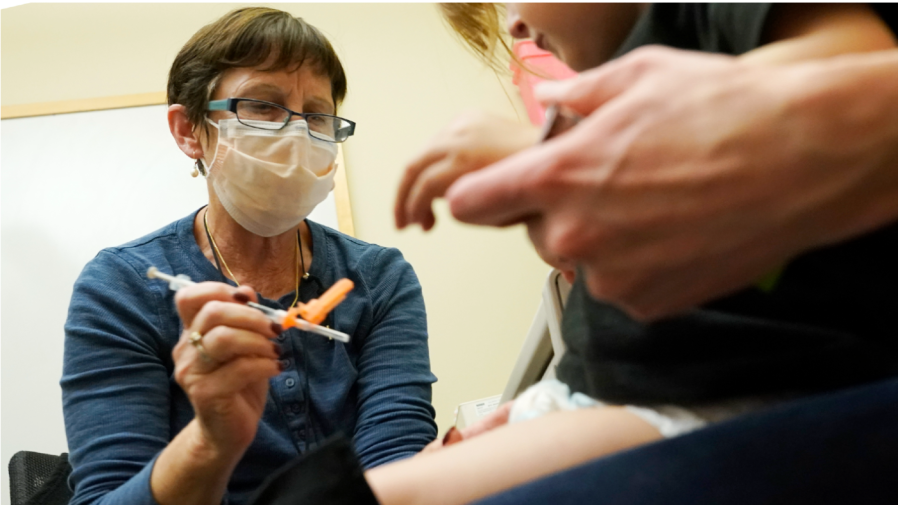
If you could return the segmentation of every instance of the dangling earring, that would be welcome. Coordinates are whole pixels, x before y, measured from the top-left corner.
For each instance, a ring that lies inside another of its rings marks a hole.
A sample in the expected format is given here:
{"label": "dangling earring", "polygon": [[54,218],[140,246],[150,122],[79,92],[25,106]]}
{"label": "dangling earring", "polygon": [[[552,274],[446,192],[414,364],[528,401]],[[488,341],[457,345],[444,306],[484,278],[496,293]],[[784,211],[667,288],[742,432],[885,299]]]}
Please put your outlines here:
{"label": "dangling earring", "polygon": [[205,177],[205,170],[200,157],[195,160],[195,164],[192,173],[191,171],[191,176],[195,178],[200,174],[203,174]]}

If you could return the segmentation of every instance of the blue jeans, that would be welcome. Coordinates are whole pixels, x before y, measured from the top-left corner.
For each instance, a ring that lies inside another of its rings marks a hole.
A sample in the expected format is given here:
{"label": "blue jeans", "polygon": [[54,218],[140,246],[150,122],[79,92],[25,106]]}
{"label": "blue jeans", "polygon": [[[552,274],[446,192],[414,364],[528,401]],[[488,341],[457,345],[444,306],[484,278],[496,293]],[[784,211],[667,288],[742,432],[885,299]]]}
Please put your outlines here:
{"label": "blue jeans", "polygon": [[710,426],[696,432],[651,444],[599,459],[479,501],[478,505],[533,504],[717,505],[802,504],[825,505],[870,504],[898,504],[898,378],[808,398]]}

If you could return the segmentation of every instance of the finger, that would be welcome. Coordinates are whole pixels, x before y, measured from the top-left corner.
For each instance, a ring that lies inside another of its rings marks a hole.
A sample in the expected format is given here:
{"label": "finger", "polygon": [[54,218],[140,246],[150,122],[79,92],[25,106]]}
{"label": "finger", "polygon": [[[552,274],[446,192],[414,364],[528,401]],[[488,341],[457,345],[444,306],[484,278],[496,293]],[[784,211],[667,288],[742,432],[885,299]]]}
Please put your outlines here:
{"label": "finger", "polygon": [[468,439],[486,432],[508,423],[509,416],[513,402],[509,401],[500,406],[493,412],[469,426],[461,430],[463,439]]}
{"label": "finger", "polygon": [[276,360],[258,357],[243,357],[228,362],[207,374],[203,375],[193,375],[188,378],[185,389],[192,399],[214,398],[227,397],[238,393],[254,383],[265,381],[280,374],[280,365]]}
{"label": "finger", "polygon": [[401,229],[410,224],[407,218],[406,209],[409,192],[421,173],[431,165],[440,161],[446,156],[446,150],[441,148],[428,148],[424,153],[419,156],[408,165],[404,173],[398,189],[396,199],[394,205],[394,217],[397,227]]}
{"label": "finger", "polygon": [[467,174],[453,183],[445,194],[453,216],[465,223],[496,226],[505,226],[519,222],[526,217],[541,213],[542,207],[538,194],[543,190],[541,176],[556,163],[561,163],[565,153],[558,147],[566,145],[562,136],[550,142],[530,148],[502,160],[479,171]]}
{"label": "finger", "polygon": [[446,447],[460,442],[464,440],[464,438],[460,431],[454,427],[451,427],[442,440],[442,447]]}
{"label": "finger", "polygon": [[576,78],[565,81],[539,83],[534,90],[535,97],[544,105],[557,104],[562,105],[582,116],[586,116],[626,90],[623,84],[628,80],[629,74],[620,73],[608,74],[607,69],[601,67],[590,72],[602,71],[600,75],[590,75],[586,73]]}
{"label": "finger", "polygon": [[257,298],[255,290],[251,286],[245,285],[238,286],[234,295],[233,296],[234,300],[240,303],[244,304],[250,301],[257,302]]}
{"label": "finger", "polygon": [[525,221],[530,240],[539,257],[547,264],[563,273],[572,271],[576,269],[576,263],[554,252],[549,246],[547,223],[543,216],[532,218]]}
{"label": "finger", "polygon": [[208,301],[218,301],[243,303],[256,300],[255,292],[249,286],[234,287],[222,282],[202,282],[184,287],[177,291],[174,298],[177,310],[186,328],[191,326],[195,317]]}
{"label": "finger", "polygon": [[434,227],[435,223],[435,215],[431,209],[423,218],[420,224],[424,231],[428,231]]}
{"label": "finger", "polygon": [[252,356],[273,359],[279,359],[281,351],[280,346],[256,333],[250,331],[222,326],[216,326],[203,336],[202,342],[208,356],[217,363],[222,363],[246,356]]}
{"label": "finger", "polygon": [[525,224],[527,229],[528,237],[537,253],[543,261],[548,263],[546,241],[545,219],[541,216],[526,220]]}
{"label": "finger", "polygon": [[660,65],[667,65],[666,60],[669,56],[666,48],[651,47],[631,52],[623,57],[582,73],[575,78],[562,81],[548,81],[538,84],[534,89],[534,97],[544,105],[554,103],[561,104],[583,116],[588,115],[606,103],[629,89],[650,70]]}
{"label": "finger", "polygon": [[435,221],[432,209],[433,200],[444,195],[449,186],[461,175],[453,170],[454,166],[449,160],[445,159],[430,166],[420,174],[410,189],[406,203],[405,212],[409,223],[417,223],[422,225],[431,224]]}
{"label": "finger", "polygon": [[206,303],[194,319],[189,332],[197,331],[204,336],[215,327],[222,326],[250,331],[267,338],[274,338],[278,334],[276,326],[259,310],[235,303],[214,300]]}

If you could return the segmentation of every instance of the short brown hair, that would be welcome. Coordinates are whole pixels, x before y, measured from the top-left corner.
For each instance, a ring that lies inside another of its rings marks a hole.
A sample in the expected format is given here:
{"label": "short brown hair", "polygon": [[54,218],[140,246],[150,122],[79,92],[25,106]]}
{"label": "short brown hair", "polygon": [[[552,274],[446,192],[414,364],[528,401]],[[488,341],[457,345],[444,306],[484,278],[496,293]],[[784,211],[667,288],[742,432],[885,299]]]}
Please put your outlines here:
{"label": "short brown hair", "polygon": [[[497,71],[507,71],[507,61],[503,56],[507,56],[520,63],[503,37],[505,32],[502,26],[505,13],[504,4],[488,3],[440,3],[439,8],[444,19],[468,47],[479,58],[490,67]],[[500,45],[505,51],[496,53]]]}
{"label": "short brown hair", "polygon": [[307,61],[315,65],[331,82],[332,98],[337,106],[345,97],[347,85],[344,69],[332,46],[320,31],[300,18],[280,10],[261,7],[249,7],[235,10],[199,30],[183,47],[172,64],[167,87],[168,105],[179,104],[186,106],[188,119],[195,125],[202,125],[208,102],[222,73],[231,68],[263,65],[273,53],[277,57],[264,70],[275,71],[287,68],[295,69]]}

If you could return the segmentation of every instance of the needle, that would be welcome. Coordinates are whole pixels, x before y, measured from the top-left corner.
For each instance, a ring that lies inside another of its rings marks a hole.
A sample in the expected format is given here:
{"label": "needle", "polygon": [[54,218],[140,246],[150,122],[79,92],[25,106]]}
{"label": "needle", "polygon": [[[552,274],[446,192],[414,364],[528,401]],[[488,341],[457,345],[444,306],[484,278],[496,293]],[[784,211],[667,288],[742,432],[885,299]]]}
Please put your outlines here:
{"label": "needle", "polygon": [[[286,311],[272,308],[255,302],[250,301],[245,304],[262,312],[274,322],[280,324],[285,328],[293,327],[294,326],[302,330],[314,333],[346,343],[350,342],[350,338],[347,334],[306,321],[298,317],[295,317]],[[184,287],[196,284],[188,276],[181,274],[173,276],[160,271],[155,267],[150,267],[147,272],[147,278],[157,278],[169,282],[169,289],[176,291]]]}

